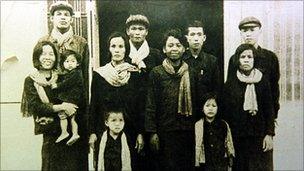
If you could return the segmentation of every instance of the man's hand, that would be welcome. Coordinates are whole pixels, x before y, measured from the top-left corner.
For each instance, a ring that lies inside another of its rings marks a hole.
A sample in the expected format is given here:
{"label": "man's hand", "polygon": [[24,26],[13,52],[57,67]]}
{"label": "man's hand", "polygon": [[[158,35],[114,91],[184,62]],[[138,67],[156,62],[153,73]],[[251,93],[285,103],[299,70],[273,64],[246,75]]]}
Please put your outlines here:
{"label": "man's hand", "polygon": [[135,149],[137,149],[138,154],[144,147],[144,142],[142,134],[138,134],[136,141]]}
{"label": "man's hand", "polygon": [[263,141],[263,151],[265,152],[273,149],[273,137],[269,135],[266,135]]}
{"label": "man's hand", "polygon": [[159,149],[159,139],[157,134],[155,133],[151,135],[150,141],[151,149],[155,151],[158,151]]}

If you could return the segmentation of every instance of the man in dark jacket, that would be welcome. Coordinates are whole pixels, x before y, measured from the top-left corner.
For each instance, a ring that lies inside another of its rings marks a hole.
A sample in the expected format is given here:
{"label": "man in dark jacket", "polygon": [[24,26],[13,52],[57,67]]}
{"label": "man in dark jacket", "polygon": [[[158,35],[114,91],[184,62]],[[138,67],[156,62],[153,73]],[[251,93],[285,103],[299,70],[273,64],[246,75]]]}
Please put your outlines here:
{"label": "man in dark jacket", "polygon": [[184,46],[186,41],[180,30],[176,29],[173,29],[166,32],[163,42],[163,51],[166,56],[162,64],[152,69],[150,73],[145,120],[145,130],[151,134],[150,142],[153,150],[159,151],[160,170],[191,170],[194,165],[194,130],[193,107],[195,103],[194,97],[195,93],[195,79],[190,67],[181,59],[185,50]]}
{"label": "man in dark jacket", "polygon": [[[198,79],[198,86],[200,91],[198,91],[198,96],[199,98],[203,97],[205,93],[212,92],[218,92],[220,87],[221,81],[219,77],[219,69],[217,59],[216,57],[203,51],[203,45],[206,39],[206,36],[204,32],[203,23],[195,19],[192,23],[188,24],[187,29],[187,33],[186,37],[189,45],[189,47],[186,51],[183,56],[183,60],[189,65],[189,67],[193,68],[196,75]],[[196,106],[200,106],[199,104]],[[195,109],[198,110],[200,109]]]}
{"label": "man in dark jacket", "polygon": [[[257,50],[257,54],[255,60],[256,65],[255,63],[256,68],[260,70],[268,81],[269,81],[270,85],[272,98],[272,102],[275,113],[275,120],[278,116],[278,111],[280,107],[279,100],[280,94],[279,85],[280,73],[279,62],[277,57],[276,54],[269,50],[262,48],[258,45],[258,39],[261,33],[261,23],[257,18],[250,16],[252,17],[247,17],[242,20],[239,24],[239,28],[241,33],[241,36],[244,42],[244,43],[248,43],[254,45],[254,46]],[[236,68],[233,68],[232,65],[236,59],[236,57],[232,56],[229,61],[228,69],[227,80],[231,79],[232,75],[237,73],[236,72]]]}
{"label": "man in dark jacket", "polygon": [[[87,133],[88,125],[88,116],[89,94],[89,51],[87,41],[82,37],[74,34],[72,26],[73,20],[74,11],[72,5],[67,2],[59,1],[54,3],[50,7],[50,21],[52,22],[53,28],[49,34],[39,39],[39,42],[46,41],[50,41],[55,45],[58,50],[60,54],[66,50],[72,50],[76,52],[81,55],[80,64],[81,62],[81,70],[83,75],[83,79],[85,96],[85,101],[83,105],[85,107],[76,115],[79,125],[78,129],[81,139],[74,145],[81,146],[82,151],[81,152],[81,156],[78,157],[82,161],[78,161],[82,166],[81,170],[88,170],[88,149],[89,151],[88,142],[88,137]],[[58,64],[61,62],[60,55]],[[60,70],[59,64],[57,68]]]}

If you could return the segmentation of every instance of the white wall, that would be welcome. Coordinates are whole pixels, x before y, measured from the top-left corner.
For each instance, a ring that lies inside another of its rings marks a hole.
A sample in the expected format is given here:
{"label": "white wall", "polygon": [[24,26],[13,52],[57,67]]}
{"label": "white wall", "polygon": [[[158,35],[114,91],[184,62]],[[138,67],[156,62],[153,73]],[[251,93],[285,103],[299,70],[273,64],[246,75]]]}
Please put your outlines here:
{"label": "white wall", "polygon": [[[295,96],[290,94],[300,91],[294,86],[294,90],[290,90],[295,83],[301,82],[301,94],[303,90],[302,86],[303,80],[299,77],[303,77],[302,67],[303,65],[303,1],[224,1],[224,62],[225,71],[227,70],[229,58],[233,55],[238,45],[240,45],[241,41],[238,25],[242,18],[249,16],[254,16],[261,20],[262,26],[262,34],[260,37],[259,44],[263,47],[275,52],[278,56],[281,68],[281,79],[280,83],[282,92],[281,96],[285,100],[287,95],[289,99],[295,100]],[[288,88],[288,84],[293,84]],[[226,71],[225,73],[225,79],[226,77]],[[288,92],[289,94],[283,94]]]}
{"label": "white wall", "polygon": [[[23,82],[26,75],[32,70],[33,70],[32,57],[33,48],[38,39],[47,33],[47,1],[1,1],[1,102],[20,102],[23,86]],[[14,60],[3,62],[8,58],[12,57],[17,56],[18,61]]]}

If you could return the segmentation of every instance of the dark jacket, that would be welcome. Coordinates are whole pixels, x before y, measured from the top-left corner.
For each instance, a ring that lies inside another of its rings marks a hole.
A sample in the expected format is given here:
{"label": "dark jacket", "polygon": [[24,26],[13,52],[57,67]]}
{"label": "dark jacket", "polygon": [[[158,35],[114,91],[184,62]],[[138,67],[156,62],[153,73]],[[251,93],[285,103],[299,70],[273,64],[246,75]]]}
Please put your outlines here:
{"label": "dark jacket", "polygon": [[[162,65],[159,65],[152,70],[150,74],[148,91],[146,108],[145,121],[145,128],[147,132],[153,133],[161,131],[162,132],[181,130],[194,130],[194,116],[188,116],[189,117],[179,115],[177,111],[178,109],[178,93],[181,77],[167,73]],[[192,105],[195,106],[196,102],[196,84],[195,79],[193,75],[193,71],[189,68],[189,72],[191,88]],[[194,115],[196,114],[193,112]]]}
{"label": "dark jacket", "polygon": [[233,137],[246,137],[250,136],[255,137],[263,137],[266,135],[274,135],[274,113],[273,109],[271,93],[269,83],[267,79],[263,76],[260,82],[255,84],[255,89],[257,98],[258,110],[257,115],[253,116],[247,111],[243,110],[244,97],[247,84],[239,81],[235,73],[233,77],[225,83],[223,92],[224,108],[223,114],[224,119],[228,122],[231,128]]}
{"label": "dark jacket", "polygon": [[[198,102],[197,107],[201,106],[200,102],[205,93],[212,92],[218,92],[220,88],[222,83],[219,76],[219,69],[217,59],[215,56],[209,54],[202,51],[199,54],[197,58],[194,58],[191,53],[189,49],[183,54],[183,59],[194,71],[195,76],[198,78]],[[201,108],[196,108],[197,112],[199,112]]]}
{"label": "dark jacket", "polygon": [[75,104],[79,106],[84,104],[84,89],[82,71],[79,69],[77,68],[63,75],[59,75],[57,83],[57,88],[55,88],[55,92],[57,92],[59,101],[68,102]]}
{"label": "dark jacket", "polygon": [[[89,103],[89,60],[90,62],[89,50],[87,41],[82,37],[77,35],[73,35],[73,36],[70,40],[65,43],[60,47],[59,48],[57,40],[52,37],[50,36],[52,35],[47,35],[38,40],[40,41],[38,42],[45,41],[49,41],[55,44],[57,48],[59,53],[61,53],[65,50],[67,49],[72,50],[80,54],[81,56],[81,61],[80,59],[82,73],[83,75],[84,85],[85,91],[86,103],[87,107]],[[59,63],[58,61],[58,69],[60,68],[59,65],[60,62]],[[60,57],[59,55],[59,62],[60,61]]]}
{"label": "dark jacket", "polygon": [[204,121],[204,138],[203,136],[204,141],[205,159],[206,159],[205,168],[207,170],[227,170],[228,168],[228,157],[225,157],[226,148],[225,145],[225,140],[227,133],[227,125],[223,120],[219,119],[216,117],[214,121],[210,123],[205,120]]}
{"label": "dark jacket", "polygon": [[119,108],[124,110],[125,127],[123,128],[128,135],[130,132],[141,133],[143,129],[143,123],[140,122],[138,111],[136,109],[136,105],[139,105],[140,102],[137,101],[138,97],[137,88],[140,82],[136,80],[138,77],[135,72],[132,72],[128,84],[120,87],[115,87],[110,84],[102,77],[98,73],[94,71],[93,76],[91,87],[91,93],[90,116],[89,124],[90,128],[90,134],[94,133],[100,135],[102,134],[105,129],[104,110],[110,107]]}
{"label": "dark jacket", "polygon": [[[150,52],[149,55],[142,61],[145,63],[146,67],[145,69],[141,69],[141,71],[139,74],[139,81],[141,82],[141,86],[137,90],[140,95],[138,101],[142,102],[141,103],[137,105],[137,109],[141,116],[141,122],[144,123],[144,119],[146,102],[147,91],[149,75],[153,68],[157,66],[162,64],[163,58],[160,54],[159,50],[152,48],[150,48]],[[126,58],[126,62],[131,63],[131,58],[127,57],[129,58]]]}
{"label": "dark jacket", "polygon": [[[270,87],[272,98],[272,102],[274,109],[276,119],[278,116],[278,111],[280,107],[279,101],[280,93],[279,85],[280,73],[279,62],[277,56],[273,52],[266,49],[264,49],[259,46],[257,49],[257,56],[255,59],[255,67],[261,71],[266,79],[267,79],[270,85]],[[232,76],[236,72],[237,68],[233,67],[234,60],[238,59],[234,56],[232,56],[229,61],[227,79],[228,81]]]}

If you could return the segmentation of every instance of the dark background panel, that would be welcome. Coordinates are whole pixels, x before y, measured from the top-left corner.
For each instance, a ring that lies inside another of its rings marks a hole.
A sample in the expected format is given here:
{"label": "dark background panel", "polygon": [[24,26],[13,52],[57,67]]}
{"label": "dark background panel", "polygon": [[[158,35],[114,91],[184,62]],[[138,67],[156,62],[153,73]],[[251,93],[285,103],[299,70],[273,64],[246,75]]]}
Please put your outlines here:
{"label": "dark background panel", "polygon": [[100,56],[101,66],[110,61],[108,60],[106,45],[107,39],[111,32],[116,31],[125,32],[125,22],[130,14],[143,14],[147,16],[150,22],[149,35],[148,33],[147,39],[150,46],[161,50],[162,48],[161,42],[163,34],[168,28],[177,27],[184,30],[188,22],[195,19],[203,20],[204,25],[204,29],[207,39],[204,44],[203,49],[204,51],[212,54],[218,57],[222,75],[223,75],[223,1],[148,1],[97,1],[97,9],[98,7],[100,41],[101,57]]}

